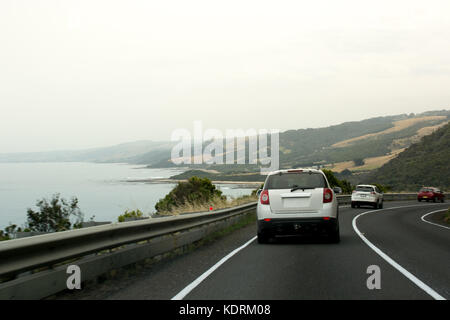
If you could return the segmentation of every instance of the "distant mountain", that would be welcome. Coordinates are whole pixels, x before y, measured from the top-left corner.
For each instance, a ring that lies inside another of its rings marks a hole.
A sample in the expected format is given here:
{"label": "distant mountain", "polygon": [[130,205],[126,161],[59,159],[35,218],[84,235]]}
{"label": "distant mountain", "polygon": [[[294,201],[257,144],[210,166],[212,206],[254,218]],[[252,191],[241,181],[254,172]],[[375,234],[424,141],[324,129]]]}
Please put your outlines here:
{"label": "distant mountain", "polygon": [[86,149],[82,150],[73,150],[46,152],[20,153],[0,154],[0,162],[85,162],[114,162],[135,163],[135,157],[151,152],[162,153],[166,156],[170,151],[174,144],[170,142],[162,142],[148,141],[144,140],[120,144],[107,147]]}
{"label": "distant mountain", "polygon": [[424,137],[417,143],[413,144],[397,157],[371,173],[366,179],[368,181],[374,181],[386,185],[391,186],[393,190],[407,190],[416,191],[423,186],[432,186],[439,187],[444,190],[450,190],[450,124],[447,124],[433,133]]}

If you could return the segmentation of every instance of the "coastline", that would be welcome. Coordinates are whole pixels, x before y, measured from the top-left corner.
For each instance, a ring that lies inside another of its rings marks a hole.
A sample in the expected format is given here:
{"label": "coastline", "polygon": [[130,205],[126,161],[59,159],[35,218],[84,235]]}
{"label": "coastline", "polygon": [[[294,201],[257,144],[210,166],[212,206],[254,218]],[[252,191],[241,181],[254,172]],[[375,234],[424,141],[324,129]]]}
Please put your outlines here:
{"label": "coastline", "polygon": [[[156,179],[145,179],[127,180],[124,182],[134,182],[153,183],[157,184],[160,183],[173,183],[186,182],[189,180],[185,179],[176,179],[164,178],[158,179],[160,178]],[[262,184],[264,182],[252,181],[236,181],[216,180],[215,180],[210,181],[214,184],[232,184],[241,185],[258,186]]]}

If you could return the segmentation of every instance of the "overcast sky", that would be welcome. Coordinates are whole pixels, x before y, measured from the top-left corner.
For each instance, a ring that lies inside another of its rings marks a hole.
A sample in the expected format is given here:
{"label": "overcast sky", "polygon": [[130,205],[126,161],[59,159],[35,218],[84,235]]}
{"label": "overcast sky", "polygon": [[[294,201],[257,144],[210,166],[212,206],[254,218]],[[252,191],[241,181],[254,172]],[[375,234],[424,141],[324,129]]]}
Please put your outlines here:
{"label": "overcast sky", "polygon": [[228,129],[277,128],[282,130],[325,126],[377,116],[450,108],[450,0],[392,1],[291,1],[203,0],[116,1],[106,0],[70,1],[0,0],[0,153],[95,147],[142,139],[169,140],[173,129],[182,128],[193,129],[193,120],[201,120],[206,128]]}

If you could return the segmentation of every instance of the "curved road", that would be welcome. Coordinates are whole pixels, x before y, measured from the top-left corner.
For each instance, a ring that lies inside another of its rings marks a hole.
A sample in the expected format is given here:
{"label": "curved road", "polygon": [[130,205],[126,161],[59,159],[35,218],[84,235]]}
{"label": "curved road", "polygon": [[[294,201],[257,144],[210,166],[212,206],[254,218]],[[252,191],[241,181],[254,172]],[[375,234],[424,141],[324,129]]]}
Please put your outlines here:
{"label": "curved road", "polygon": [[[409,202],[397,202],[385,202],[383,210],[375,210],[368,208],[353,209],[346,207],[340,207],[341,244],[330,244],[318,239],[280,239],[270,244],[260,245],[254,239],[256,227],[251,225],[192,252],[157,264],[128,279],[113,280],[93,289],[83,290],[70,298],[101,299],[169,299],[173,298],[196,299],[364,299],[450,299],[450,230],[425,222],[420,218],[431,211],[448,208],[448,203],[440,204]],[[369,276],[366,269],[372,265],[379,266],[381,289],[369,290],[366,283]],[[376,248],[414,278],[412,280],[377,253],[362,238],[366,239]],[[235,254],[218,266],[220,260],[231,253]],[[236,250],[245,244],[244,248]]]}

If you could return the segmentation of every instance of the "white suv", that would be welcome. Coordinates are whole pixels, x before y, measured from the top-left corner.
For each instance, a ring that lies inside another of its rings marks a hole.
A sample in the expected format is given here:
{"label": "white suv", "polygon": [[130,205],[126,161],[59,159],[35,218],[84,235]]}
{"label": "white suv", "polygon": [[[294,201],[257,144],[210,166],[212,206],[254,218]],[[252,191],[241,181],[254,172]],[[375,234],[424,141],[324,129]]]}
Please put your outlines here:
{"label": "white suv", "polygon": [[351,208],[359,207],[358,208],[362,205],[369,205],[374,207],[375,209],[379,209],[383,208],[383,195],[381,191],[376,186],[372,185],[357,185],[355,189],[352,194],[351,201]]}
{"label": "white suv", "polygon": [[338,214],[338,203],[334,191],[330,187],[326,177],[322,171],[313,169],[292,169],[290,170],[281,170],[270,173],[265,180],[264,186],[260,193],[257,209],[258,229],[258,243],[267,243],[270,238],[280,235],[300,235],[323,234],[327,235],[331,241],[336,243],[340,241]]}

